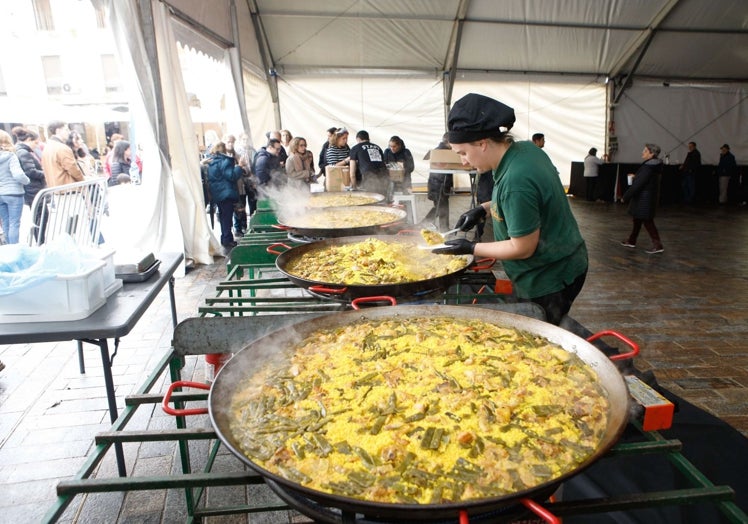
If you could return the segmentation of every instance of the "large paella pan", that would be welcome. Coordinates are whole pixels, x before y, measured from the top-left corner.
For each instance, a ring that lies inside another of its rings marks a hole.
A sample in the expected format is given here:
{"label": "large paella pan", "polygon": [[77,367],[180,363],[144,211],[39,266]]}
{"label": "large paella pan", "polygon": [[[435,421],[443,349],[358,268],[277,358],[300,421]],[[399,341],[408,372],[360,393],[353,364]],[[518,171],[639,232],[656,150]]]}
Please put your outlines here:
{"label": "large paella pan", "polygon": [[306,207],[313,208],[323,208],[338,207],[357,206],[379,204],[384,201],[385,196],[378,193],[358,191],[345,191],[343,192],[329,192],[311,193],[309,199],[306,203]]}
{"label": "large paella pan", "polygon": [[404,210],[386,206],[370,205],[372,206],[346,206],[314,209],[292,214],[285,210],[278,215],[279,225],[297,235],[318,238],[325,238],[386,233],[389,228],[404,223],[407,215]]}
{"label": "large paella pan", "polygon": [[276,267],[295,284],[316,293],[349,300],[362,297],[387,296],[396,298],[412,296],[448,288],[472,263],[473,256],[437,255],[426,249],[420,249],[421,242],[420,237],[404,235],[382,235],[378,236],[357,236],[325,239],[292,248],[277,256]]}
{"label": "large paella pan", "polygon": [[[627,421],[628,401],[626,385],[614,365],[594,346],[561,328],[525,317],[480,308],[460,306],[400,306],[338,313],[305,321],[252,342],[228,362],[216,378],[209,397],[210,418],[220,438],[236,456],[273,483],[318,503],[374,517],[426,521],[500,510],[525,498],[549,495],[561,481],[593,463],[617,441]],[[528,360],[528,370],[502,371],[498,363],[505,356],[510,361]],[[521,411],[515,399],[524,397],[533,399]],[[505,335],[482,336],[497,330],[509,333]],[[572,399],[564,397],[578,388],[580,393]],[[341,383],[338,368],[348,373]],[[370,329],[362,339],[357,329]],[[442,332],[453,325],[453,333]]]}

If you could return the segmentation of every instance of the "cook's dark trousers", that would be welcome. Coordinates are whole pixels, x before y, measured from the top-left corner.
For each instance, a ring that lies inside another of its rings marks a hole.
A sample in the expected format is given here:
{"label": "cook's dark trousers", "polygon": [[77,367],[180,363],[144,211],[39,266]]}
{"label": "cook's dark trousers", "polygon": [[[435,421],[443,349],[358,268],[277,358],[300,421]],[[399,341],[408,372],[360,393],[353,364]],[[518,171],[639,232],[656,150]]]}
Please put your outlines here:
{"label": "cook's dark trousers", "polygon": [[551,323],[555,325],[559,325],[562,319],[569,311],[574,300],[580,292],[585,282],[587,271],[585,271],[570,284],[560,291],[539,297],[530,299],[530,301],[539,305],[545,310],[547,322]]}

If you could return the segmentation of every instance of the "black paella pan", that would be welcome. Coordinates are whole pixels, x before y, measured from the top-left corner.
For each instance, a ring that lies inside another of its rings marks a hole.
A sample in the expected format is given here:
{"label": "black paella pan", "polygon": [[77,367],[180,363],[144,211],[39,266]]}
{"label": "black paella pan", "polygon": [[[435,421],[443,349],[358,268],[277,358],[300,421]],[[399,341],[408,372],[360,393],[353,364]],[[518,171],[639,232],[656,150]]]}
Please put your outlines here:
{"label": "black paella pan", "polygon": [[[425,522],[457,518],[464,515],[477,516],[492,512],[500,512],[519,504],[530,504],[532,499],[543,500],[558,487],[563,480],[578,473],[603,456],[618,440],[628,420],[628,393],[624,380],[615,366],[607,357],[590,343],[559,327],[527,317],[476,307],[431,305],[385,307],[337,313],[304,321],[265,336],[252,342],[229,361],[216,377],[209,396],[209,410],[211,421],[219,437],[232,453],[265,478],[284,490],[326,506],[375,518]],[[594,371],[607,396],[610,405],[606,427],[598,446],[588,458],[567,473],[550,478],[543,484],[502,496],[480,498],[457,502],[429,504],[395,503],[374,502],[315,490],[266,470],[243,453],[238,439],[232,434],[231,425],[234,416],[231,407],[232,400],[242,388],[242,382],[260,376],[265,365],[286,361],[297,344],[312,333],[322,329],[334,329],[367,320],[395,319],[399,317],[410,319],[440,317],[480,320],[507,328],[513,328],[545,338],[569,352],[575,354]]]}
{"label": "black paella pan", "polygon": [[464,256],[465,263],[462,267],[441,276],[414,281],[397,283],[369,284],[349,284],[342,282],[311,280],[298,275],[289,270],[289,264],[305,255],[331,247],[353,244],[370,239],[377,239],[388,243],[395,242],[404,242],[412,246],[415,261],[420,257],[437,257],[438,262],[443,260],[446,266],[446,259],[444,255],[432,254],[429,250],[419,249],[417,237],[402,235],[382,235],[380,236],[355,236],[325,239],[294,247],[280,254],[276,260],[276,268],[296,285],[319,295],[334,297],[346,300],[351,300],[362,297],[383,296],[396,298],[409,297],[446,289],[457,280],[460,275],[466,271],[473,261],[473,256]]}
{"label": "black paella pan", "polygon": [[321,208],[353,206],[370,205],[375,205],[380,204],[385,200],[385,196],[379,193],[358,191],[345,191],[341,192],[327,192],[311,193],[309,199],[305,205],[310,208]]}
{"label": "black paella pan", "polygon": [[348,236],[385,234],[388,230],[395,233],[395,227],[405,223],[407,215],[405,210],[388,206],[370,205],[368,206],[347,206],[313,209],[307,209],[298,213],[290,214],[286,210],[278,215],[278,223],[280,228],[285,229],[296,235],[315,238],[331,238]]}

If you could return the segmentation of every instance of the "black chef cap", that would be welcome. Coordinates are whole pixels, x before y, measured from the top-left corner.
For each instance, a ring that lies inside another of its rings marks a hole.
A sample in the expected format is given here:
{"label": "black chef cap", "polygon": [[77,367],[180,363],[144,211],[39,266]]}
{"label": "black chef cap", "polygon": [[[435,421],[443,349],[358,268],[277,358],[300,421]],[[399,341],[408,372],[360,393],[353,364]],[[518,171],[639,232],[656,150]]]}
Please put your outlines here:
{"label": "black chef cap", "polygon": [[479,94],[471,93],[456,101],[449,113],[448,119],[449,143],[466,143],[490,137],[500,137],[509,131],[516,120],[513,108],[489,97]]}

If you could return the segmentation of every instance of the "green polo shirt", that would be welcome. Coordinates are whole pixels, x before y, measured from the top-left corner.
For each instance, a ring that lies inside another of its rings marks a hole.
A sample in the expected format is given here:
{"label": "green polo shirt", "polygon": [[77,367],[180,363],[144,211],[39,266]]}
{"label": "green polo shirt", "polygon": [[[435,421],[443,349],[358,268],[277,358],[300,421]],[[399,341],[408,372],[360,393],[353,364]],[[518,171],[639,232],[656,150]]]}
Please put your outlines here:
{"label": "green polo shirt", "polygon": [[525,260],[504,260],[503,266],[506,273],[513,282],[517,295],[524,298],[534,298],[560,291],[587,270],[588,260],[586,247],[571,209],[556,169],[546,154],[532,143],[524,141],[512,144],[493,173],[494,185],[491,206],[495,241],[525,236],[539,229],[540,237],[536,252]]}

